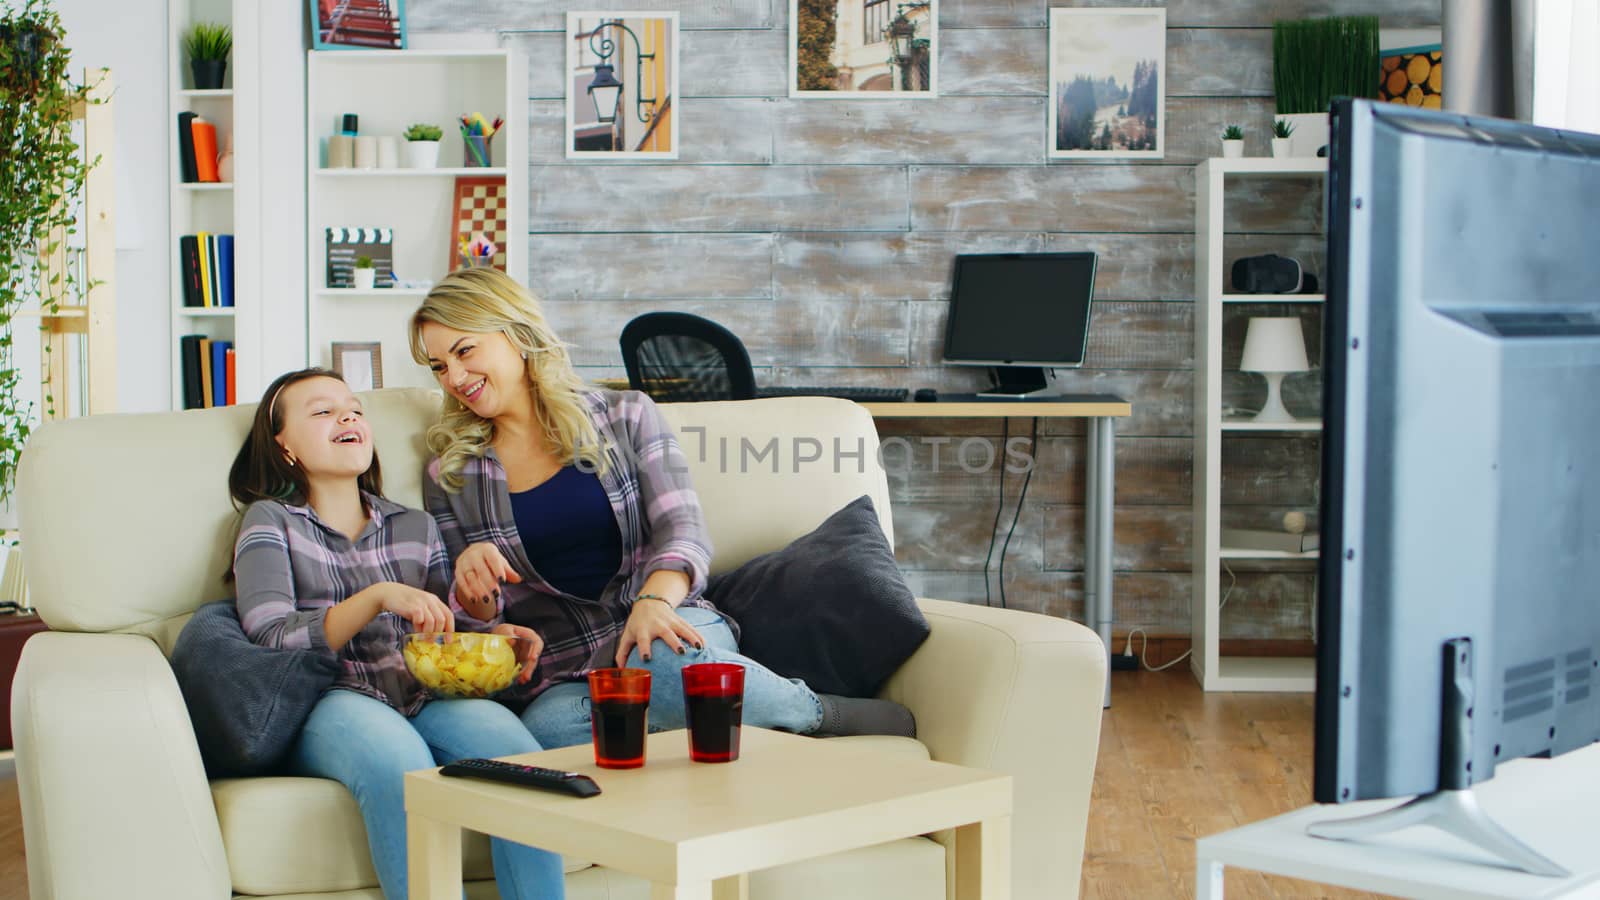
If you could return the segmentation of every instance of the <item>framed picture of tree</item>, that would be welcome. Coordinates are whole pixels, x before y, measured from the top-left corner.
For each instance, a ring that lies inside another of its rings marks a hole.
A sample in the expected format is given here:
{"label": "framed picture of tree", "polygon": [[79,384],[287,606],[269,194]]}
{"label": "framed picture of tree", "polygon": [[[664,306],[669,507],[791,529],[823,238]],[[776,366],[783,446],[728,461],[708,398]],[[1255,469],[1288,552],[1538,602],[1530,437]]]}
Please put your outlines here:
{"label": "framed picture of tree", "polygon": [[938,0],[789,0],[789,96],[861,99],[916,99],[937,97]]}
{"label": "framed picture of tree", "polygon": [[1049,23],[1049,86],[1047,150],[1048,158],[1161,158],[1164,154],[1165,45],[1166,11],[1161,8],[1052,8]]}

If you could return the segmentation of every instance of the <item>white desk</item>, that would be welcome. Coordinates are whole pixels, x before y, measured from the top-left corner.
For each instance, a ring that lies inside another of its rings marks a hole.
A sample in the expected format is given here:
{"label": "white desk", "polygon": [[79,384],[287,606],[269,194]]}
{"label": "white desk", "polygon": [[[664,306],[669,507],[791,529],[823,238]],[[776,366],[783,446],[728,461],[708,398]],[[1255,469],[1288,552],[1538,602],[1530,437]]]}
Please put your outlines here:
{"label": "white desk", "polygon": [[1503,827],[1574,874],[1566,880],[1534,876],[1490,863],[1486,854],[1439,830],[1417,826],[1360,842],[1336,841],[1311,837],[1304,832],[1309,823],[1362,815],[1398,805],[1390,800],[1308,807],[1197,841],[1197,900],[1223,900],[1223,868],[1229,865],[1328,884],[1407,897],[1447,900],[1534,900],[1538,898],[1600,898],[1600,744],[1550,760],[1522,759],[1500,765],[1491,781],[1475,786],[1474,792],[1482,808]]}

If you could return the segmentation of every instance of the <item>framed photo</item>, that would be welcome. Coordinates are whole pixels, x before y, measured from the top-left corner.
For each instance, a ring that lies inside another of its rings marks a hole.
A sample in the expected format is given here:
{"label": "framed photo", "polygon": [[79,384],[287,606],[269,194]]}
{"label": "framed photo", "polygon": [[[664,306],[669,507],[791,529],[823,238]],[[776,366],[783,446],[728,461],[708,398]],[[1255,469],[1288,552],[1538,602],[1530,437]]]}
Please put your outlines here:
{"label": "framed photo", "polygon": [[332,369],[345,380],[352,392],[358,392],[378,389],[383,387],[381,363],[381,342],[333,342],[332,347]]}
{"label": "framed photo", "polygon": [[789,0],[789,92],[791,97],[828,97],[858,99],[901,99],[937,97],[938,0]]}
{"label": "framed photo", "polygon": [[314,50],[358,49],[406,49],[405,0],[362,0],[358,3],[347,0],[309,0]]}
{"label": "framed photo", "polygon": [[1052,8],[1049,21],[1049,83],[1047,151],[1048,158],[1161,158],[1164,154],[1165,45],[1166,9],[1088,8]]}
{"label": "framed photo", "polygon": [[461,253],[462,244],[469,244],[480,235],[495,245],[497,251],[489,259],[488,266],[507,271],[507,245],[511,237],[508,230],[505,179],[501,177],[460,176],[455,179],[454,194],[446,271],[481,263],[468,260]]}
{"label": "framed photo", "polygon": [[678,158],[678,136],[681,114],[678,101],[679,43],[678,12],[582,12],[567,13],[566,157],[570,159]]}

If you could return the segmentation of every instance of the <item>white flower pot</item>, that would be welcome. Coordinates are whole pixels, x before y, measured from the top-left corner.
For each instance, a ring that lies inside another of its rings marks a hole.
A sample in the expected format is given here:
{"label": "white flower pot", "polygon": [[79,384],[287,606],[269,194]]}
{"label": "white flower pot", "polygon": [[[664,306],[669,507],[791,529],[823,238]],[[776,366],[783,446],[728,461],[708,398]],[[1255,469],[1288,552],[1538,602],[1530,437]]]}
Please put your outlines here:
{"label": "white flower pot", "polygon": [[1222,154],[1224,158],[1239,158],[1243,156],[1243,140],[1225,140],[1221,141],[1223,152]]}
{"label": "white flower pot", "polygon": [[1329,143],[1330,135],[1328,115],[1324,113],[1280,114],[1278,118],[1285,120],[1294,126],[1294,130],[1289,139],[1291,156],[1299,158],[1315,158],[1319,149]]}
{"label": "white flower pot", "polygon": [[376,271],[375,268],[363,268],[357,267],[353,269],[353,276],[354,288],[358,290],[370,290],[374,288]]}
{"label": "white flower pot", "polygon": [[408,167],[414,169],[431,169],[437,167],[438,162],[440,141],[408,141],[406,153]]}
{"label": "white flower pot", "polygon": [[1271,150],[1273,158],[1287,158],[1293,155],[1291,150],[1292,136],[1289,138],[1279,138],[1275,137],[1271,139]]}

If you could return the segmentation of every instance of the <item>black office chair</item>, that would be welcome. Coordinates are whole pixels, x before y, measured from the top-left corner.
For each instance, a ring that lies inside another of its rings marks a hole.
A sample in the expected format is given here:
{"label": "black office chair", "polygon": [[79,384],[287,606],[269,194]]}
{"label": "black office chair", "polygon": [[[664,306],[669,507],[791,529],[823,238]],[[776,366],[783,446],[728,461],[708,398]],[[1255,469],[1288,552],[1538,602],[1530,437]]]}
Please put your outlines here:
{"label": "black office chair", "polygon": [[653,312],[636,317],[625,326],[619,341],[631,388],[648,394],[657,402],[680,402],[753,399],[756,395],[754,374],[748,353],[739,338],[726,328],[710,320],[692,314],[676,312]]}

